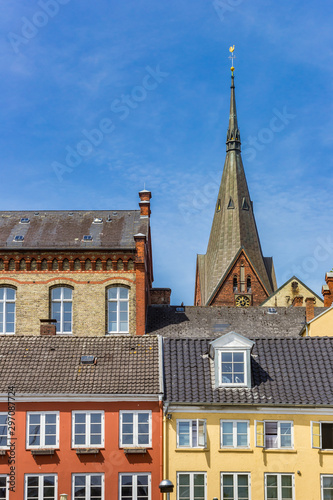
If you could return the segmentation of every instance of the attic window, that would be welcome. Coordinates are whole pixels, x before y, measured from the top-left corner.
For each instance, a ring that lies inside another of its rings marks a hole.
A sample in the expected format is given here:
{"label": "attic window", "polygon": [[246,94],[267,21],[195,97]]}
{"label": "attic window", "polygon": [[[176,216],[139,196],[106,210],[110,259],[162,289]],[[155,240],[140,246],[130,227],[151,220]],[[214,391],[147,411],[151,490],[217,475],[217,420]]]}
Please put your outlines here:
{"label": "attic window", "polygon": [[82,355],[81,358],[81,364],[96,364],[97,359],[96,358],[95,356],[91,355]]}
{"label": "attic window", "polygon": [[245,196],[242,201],[242,210],[250,211],[249,210],[249,206],[247,202]]}
{"label": "attic window", "polygon": [[34,215],[37,216],[39,215],[39,212],[35,212]]}
{"label": "attic window", "polygon": [[73,212],[69,212],[68,215],[69,216],[73,216],[74,215]]}
{"label": "attic window", "polygon": [[277,312],[276,308],[270,307],[269,307],[267,312],[269,313],[267,314],[277,314]]}
{"label": "attic window", "polygon": [[112,222],[112,219],[110,214],[109,214],[107,219],[106,222]]}
{"label": "attic window", "polygon": [[84,235],[83,237],[83,241],[92,241],[93,239],[94,238],[90,235]]}
{"label": "attic window", "polygon": [[20,242],[24,241],[24,236],[22,235],[17,235],[14,237],[14,241],[16,242]]}
{"label": "attic window", "polygon": [[117,212],[113,212],[113,216],[117,216],[119,214]]}
{"label": "attic window", "polygon": [[185,308],[182,306],[178,307],[176,307],[176,311],[177,313],[181,313],[185,312]]}
{"label": "attic window", "polygon": [[102,224],[103,222],[103,218],[95,218],[93,222],[95,224]]}
{"label": "attic window", "polygon": [[234,209],[235,207],[232,197],[231,199],[231,196],[228,204],[227,209]]}
{"label": "attic window", "polygon": [[21,218],[20,223],[23,224],[28,224],[30,221],[30,219],[28,218]]}

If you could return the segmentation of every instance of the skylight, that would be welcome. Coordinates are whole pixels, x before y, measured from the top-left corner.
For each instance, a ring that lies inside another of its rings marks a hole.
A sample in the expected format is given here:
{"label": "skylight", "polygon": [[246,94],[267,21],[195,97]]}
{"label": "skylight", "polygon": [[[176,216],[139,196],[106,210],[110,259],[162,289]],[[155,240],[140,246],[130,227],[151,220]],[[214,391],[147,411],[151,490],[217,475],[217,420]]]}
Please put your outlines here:
{"label": "skylight", "polygon": [[181,313],[181,312],[185,312],[185,308],[182,306],[178,307],[176,307],[176,312]]}
{"label": "skylight", "polygon": [[22,235],[17,235],[14,237],[14,241],[19,242],[25,241],[24,240],[24,236]]}
{"label": "skylight", "polygon": [[96,364],[96,357],[92,355],[82,355],[81,358],[81,364]]}
{"label": "skylight", "polygon": [[277,314],[277,312],[276,308],[270,307],[268,309],[268,314]]}
{"label": "skylight", "polygon": [[30,221],[30,219],[28,218],[21,218],[20,223],[23,224],[28,224]]}
{"label": "skylight", "polygon": [[96,224],[101,224],[103,222],[103,218],[94,218],[94,219],[93,223]]}
{"label": "skylight", "polygon": [[94,238],[90,235],[84,235],[83,237],[83,241],[92,241],[93,239]]}

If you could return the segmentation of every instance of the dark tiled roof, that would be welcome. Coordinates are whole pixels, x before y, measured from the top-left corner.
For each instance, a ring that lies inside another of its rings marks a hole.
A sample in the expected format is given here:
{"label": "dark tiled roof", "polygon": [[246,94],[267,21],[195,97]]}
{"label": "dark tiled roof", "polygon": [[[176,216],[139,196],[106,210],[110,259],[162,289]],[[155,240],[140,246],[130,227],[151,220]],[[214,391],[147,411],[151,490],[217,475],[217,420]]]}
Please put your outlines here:
{"label": "dark tiled roof", "polygon": [[[147,322],[147,333],[157,333],[165,337],[217,337],[222,334],[234,331],[247,337],[297,337],[305,323],[305,307],[276,308],[278,314],[268,314],[268,308],[262,307],[237,308],[237,307],[186,306],[184,314],[176,312],[176,306],[155,306],[149,306]],[[323,312],[324,308],[315,308],[315,314],[317,315]]]}
{"label": "dark tiled roof", "polygon": [[[92,337],[24,337],[0,337],[0,393],[7,393],[8,386],[14,386],[17,394],[155,394],[159,394],[159,350],[157,337],[141,337],[121,336],[96,338]],[[81,355],[92,355],[98,357],[95,365],[81,365]]]}
{"label": "dark tiled roof", "polygon": [[[0,249],[32,249],[36,248],[43,249],[55,249],[59,248],[68,249],[92,248],[109,249],[135,249],[135,244],[133,236],[138,233],[142,233],[148,236],[148,229],[149,219],[140,217],[140,210],[130,211],[46,211],[35,212],[31,211],[17,212],[0,212]],[[83,241],[84,235],[92,235],[92,241]],[[24,240],[20,242],[14,241],[15,236],[24,236]],[[99,224],[94,223],[94,218],[100,218],[104,221]],[[27,218],[31,221],[26,224],[20,222],[22,218]],[[109,217],[110,222],[106,222]]]}
{"label": "dark tiled roof", "polygon": [[252,388],[224,388],[214,389],[213,384],[213,361],[208,357],[209,345],[209,339],[164,339],[165,381],[165,399],[170,402],[189,403],[247,404],[292,405],[333,405],[333,337],[308,338],[270,339],[257,339],[252,350],[251,362],[252,382]]}

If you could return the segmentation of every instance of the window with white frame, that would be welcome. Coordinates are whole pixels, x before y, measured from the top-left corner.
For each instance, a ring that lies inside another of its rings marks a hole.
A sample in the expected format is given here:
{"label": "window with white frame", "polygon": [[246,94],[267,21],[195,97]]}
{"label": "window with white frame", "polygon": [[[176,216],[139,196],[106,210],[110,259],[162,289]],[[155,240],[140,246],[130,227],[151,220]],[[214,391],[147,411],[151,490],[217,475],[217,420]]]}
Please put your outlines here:
{"label": "window with white frame", "polygon": [[27,449],[38,448],[59,448],[59,412],[27,412]]}
{"label": "window with white frame", "polygon": [[72,474],[72,500],[104,500],[104,474],[86,473],[88,474]]}
{"label": "window with white frame", "polygon": [[8,448],[9,446],[8,425],[8,413],[5,413],[1,412],[0,415],[0,448]]}
{"label": "window with white frame", "polygon": [[53,474],[25,474],[25,500],[57,500],[57,475]]}
{"label": "window with white frame", "polygon": [[333,499],[333,475],[323,475],[322,473],[321,478],[321,496],[322,500],[328,500]]}
{"label": "window with white frame", "polygon": [[177,422],[177,448],[205,448],[206,444],[206,420],[200,419],[178,419]]}
{"label": "window with white frame", "polygon": [[312,444],[312,448],[323,449],[333,449],[333,422],[311,422]]}
{"label": "window with white frame", "polygon": [[0,287],[0,334],[15,334],[15,311],[16,291],[14,288],[8,287]]}
{"label": "window with white frame", "polygon": [[0,498],[6,500],[8,500],[9,496],[9,490],[8,486],[9,476],[5,475],[0,475]]}
{"label": "window with white frame", "polygon": [[266,448],[293,448],[293,421],[256,421],[256,446]]}
{"label": "window with white frame", "polygon": [[152,416],[151,411],[120,411],[120,447],[151,447],[151,422]]}
{"label": "window with white frame", "polygon": [[119,474],[119,482],[120,500],[151,500],[151,475],[143,473],[133,473],[129,474]]}
{"label": "window with white frame", "polygon": [[245,351],[220,351],[221,375],[221,384],[236,385],[244,385],[246,376],[245,365]]}
{"label": "window with white frame", "polygon": [[265,500],[294,500],[294,474],[275,474],[265,473]]}
{"label": "window with white frame", "polygon": [[63,287],[59,286],[51,289],[51,318],[57,320],[56,325],[56,332],[59,334],[67,334],[72,333],[72,289],[68,287]]}
{"label": "window with white frame", "polygon": [[100,447],[104,447],[104,411],[74,411],[72,414],[72,446],[75,448]]}
{"label": "window with white frame", "polygon": [[221,500],[250,500],[250,474],[238,473],[221,473]]}
{"label": "window with white frame", "polygon": [[243,421],[221,420],[221,448],[232,448],[249,447],[249,421],[241,420]]}
{"label": "window with white frame", "polygon": [[177,472],[177,500],[206,500],[206,473],[200,472]]}
{"label": "window with white frame", "polygon": [[129,289],[124,287],[111,287],[107,289],[108,313],[108,333],[128,333],[129,329]]}

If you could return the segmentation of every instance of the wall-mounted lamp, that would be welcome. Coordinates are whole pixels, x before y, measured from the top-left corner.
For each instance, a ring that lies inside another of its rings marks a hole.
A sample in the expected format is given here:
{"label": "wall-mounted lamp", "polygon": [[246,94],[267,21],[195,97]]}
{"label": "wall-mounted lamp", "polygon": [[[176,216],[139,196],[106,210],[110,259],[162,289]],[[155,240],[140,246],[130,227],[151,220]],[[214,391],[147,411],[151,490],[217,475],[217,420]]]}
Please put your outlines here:
{"label": "wall-mounted lamp", "polygon": [[67,500],[68,499],[68,495],[66,494],[60,494],[60,500]]}
{"label": "wall-mounted lamp", "polygon": [[301,471],[299,470],[297,470],[297,473],[300,477],[301,475]]}

